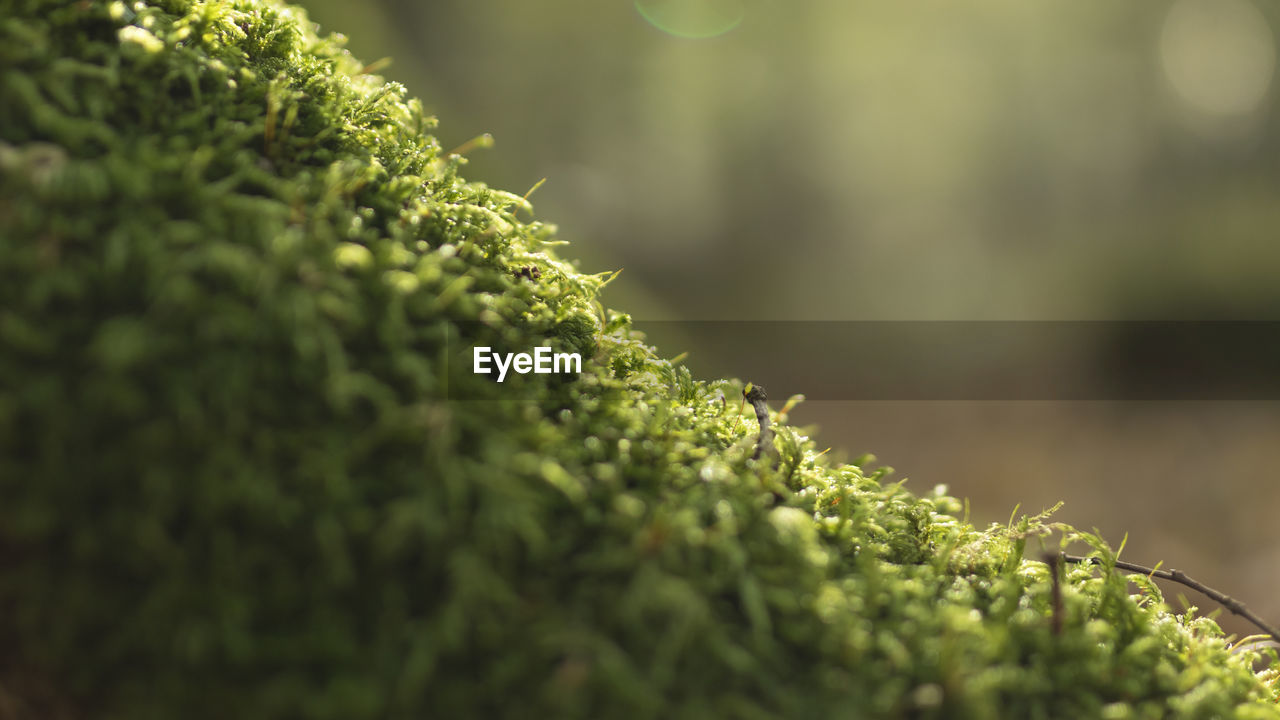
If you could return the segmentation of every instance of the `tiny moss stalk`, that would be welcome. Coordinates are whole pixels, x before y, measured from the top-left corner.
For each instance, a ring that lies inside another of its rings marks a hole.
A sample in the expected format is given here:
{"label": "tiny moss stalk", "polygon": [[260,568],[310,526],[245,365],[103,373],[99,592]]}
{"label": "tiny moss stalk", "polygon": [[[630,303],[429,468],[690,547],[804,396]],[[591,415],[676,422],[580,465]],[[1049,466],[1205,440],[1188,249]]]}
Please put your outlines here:
{"label": "tiny moss stalk", "polygon": [[765,454],[773,454],[773,432],[771,428],[771,422],[767,402],[767,395],[763,387],[749,383],[743,389],[743,396],[746,401],[751,404],[756,416],[759,427],[759,433],[755,450],[752,457],[758,459]]}

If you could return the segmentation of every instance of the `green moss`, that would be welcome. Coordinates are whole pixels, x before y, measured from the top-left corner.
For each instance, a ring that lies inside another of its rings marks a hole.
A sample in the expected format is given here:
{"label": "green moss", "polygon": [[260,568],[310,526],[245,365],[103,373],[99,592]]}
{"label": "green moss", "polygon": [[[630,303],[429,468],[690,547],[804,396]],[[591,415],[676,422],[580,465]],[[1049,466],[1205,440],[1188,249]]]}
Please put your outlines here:
{"label": "green moss", "polygon": [[[1049,530],[1042,516],[981,532],[955,516],[960,504],[940,491],[920,498],[863,466],[830,464],[796,428],[778,424],[777,459],[752,460],[756,420],[738,407],[738,382],[698,382],[643,343],[624,316],[604,313],[595,297],[607,276],[582,274],[547,250],[554,228],[532,220],[525,199],[458,178],[459,158],[443,156],[417,103],[355,62],[334,38],[318,38],[297,8],[252,1],[117,3],[0,0],[0,584],[0,717],[415,717],[1278,717],[1275,675],[1252,673],[1253,653],[1233,653],[1212,620],[1170,614],[1149,582],[1136,597],[1117,574],[1073,565],[1065,576],[1061,634],[1053,633],[1047,566],[1023,557],[1024,542]],[[577,378],[533,376],[502,386],[457,368],[471,345],[576,349],[591,358]],[[1096,538],[1066,529],[1106,561],[1115,554]]]}

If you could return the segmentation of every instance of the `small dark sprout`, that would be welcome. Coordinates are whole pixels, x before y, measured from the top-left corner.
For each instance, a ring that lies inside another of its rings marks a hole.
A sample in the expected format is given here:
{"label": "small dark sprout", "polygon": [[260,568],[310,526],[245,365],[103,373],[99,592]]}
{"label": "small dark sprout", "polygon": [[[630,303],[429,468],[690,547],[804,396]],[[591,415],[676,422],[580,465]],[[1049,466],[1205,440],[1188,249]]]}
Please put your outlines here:
{"label": "small dark sprout", "polygon": [[514,273],[516,277],[534,281],[538,280],[541,276],[541,270],[537,267],[532,265],[528,265],[519,268]]}
{"label": "small dark sprout", "polygon": [[1063,610],[1060,577],[1063,558],[1061,553],[1045,553],[1044,562],[1048,565],[1051,576],[1051,628],[1054,635],[1061,635]]}
{"label": "small dark sprout", "polygon": [[754,459],[759,459],[762,454],[772,447],[772,439],[773,433],[770,427],[770,421],[767,403],[767,395],[763,387],[749,383],[743,389],[743,398],[753,406],[760,428],[756,449],[752,457]]}

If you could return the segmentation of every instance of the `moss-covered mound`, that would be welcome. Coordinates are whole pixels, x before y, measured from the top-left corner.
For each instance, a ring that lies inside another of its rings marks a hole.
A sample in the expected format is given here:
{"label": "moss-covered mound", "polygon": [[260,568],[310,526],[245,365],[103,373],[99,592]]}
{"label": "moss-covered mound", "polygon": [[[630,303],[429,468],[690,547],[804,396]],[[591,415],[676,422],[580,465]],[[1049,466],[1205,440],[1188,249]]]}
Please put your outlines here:
{"label": "moss-covered mound", "polygon": [[[1048,567],[1022,555],[1026,541],[1047,529],[1038,518],[979,532],[957,517],[959,503],[939,492],[920,498],[863,467],[830,463],[779,417],[775,451],[753,459],[758,424],[735,381],[701,382],[659,356],[594,298],[605,277],[581,274],[546,250],[554,230],[533,220],[524,198],[458,179],[459,159],[442,155],[418,106],[396,85],[365,73],[333,38],[318,38],[298,9],[247,0],[127,2],[0,0],[0,718],[999,717],[1278,717],[1273,679],[1252,673],[1253,653],[1233,653],[1211,621],[1169,614],[1149,582],[1135,598],[1114,571],[1070,566],[1055,614]],[[473,345],[558,348],[587,358],[577,376],[531,375],[501,383],[462,371]],[[1104,565],[1114,554],[1094,539]]]}

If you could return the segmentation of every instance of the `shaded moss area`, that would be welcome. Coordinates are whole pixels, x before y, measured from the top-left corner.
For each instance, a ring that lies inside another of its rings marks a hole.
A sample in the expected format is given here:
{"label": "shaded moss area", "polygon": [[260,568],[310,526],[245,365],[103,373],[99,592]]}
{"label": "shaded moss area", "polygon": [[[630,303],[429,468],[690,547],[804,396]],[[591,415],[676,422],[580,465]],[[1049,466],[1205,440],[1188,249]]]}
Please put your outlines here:
{"label": "shaded moss area", "polygon": [[[621,717],[1277,718],[1275,675],[1251,671],[1257,654],[1233,651],[1211,620],[1168,613],[1155,586],[1097,568],[1069,567],[1055,634],[1048,567],[1023,555],[1025,543],[1054,529],[1090,543],[1105,565],[1115,554],[1099,540],[1037,517],[978,531],[942,490],[918,497],[866,466],[831,463],[777,413],[776,453],[753,458],[758,427],[736,381],[700,382],[661,356],[595,297],[609,276],[583,274],[553,254],[554,228],[534,220],[527,199],[459,178],[460,158],[442,153],[419,106],[313,30],[299,9],[263,2],[0,2],[0,717],[208,718]],[[576,378],[531,375],[501,384],[459,370],[474,345],[578,351],[587,359]]]}

